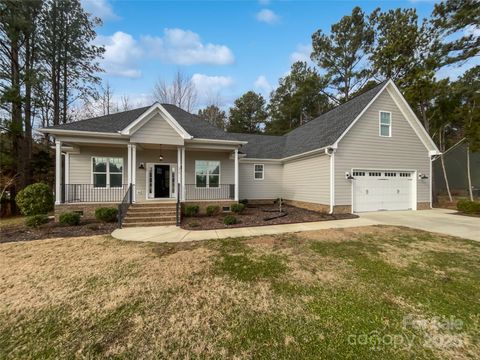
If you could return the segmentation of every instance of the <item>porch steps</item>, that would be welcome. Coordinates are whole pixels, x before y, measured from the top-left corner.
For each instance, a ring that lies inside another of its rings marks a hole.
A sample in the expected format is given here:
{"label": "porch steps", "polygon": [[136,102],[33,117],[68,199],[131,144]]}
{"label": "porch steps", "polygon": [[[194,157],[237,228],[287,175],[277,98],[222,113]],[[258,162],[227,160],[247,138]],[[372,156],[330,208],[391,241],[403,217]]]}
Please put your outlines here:
{"label": "porch steps", "polygon": [[130,206],[122,224],[123,227],[136,227],[151,226],[174,225],[176,224],[176,204],[172,202],[164,203],[157,202],[153,203],[135,203]]}

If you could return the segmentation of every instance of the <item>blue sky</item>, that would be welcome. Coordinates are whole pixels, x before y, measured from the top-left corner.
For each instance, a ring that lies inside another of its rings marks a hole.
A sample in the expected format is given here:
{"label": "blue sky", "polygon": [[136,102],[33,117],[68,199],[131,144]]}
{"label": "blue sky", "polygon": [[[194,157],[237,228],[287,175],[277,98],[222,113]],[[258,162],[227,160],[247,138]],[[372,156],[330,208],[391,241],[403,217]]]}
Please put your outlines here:
{"label": "blue sky", "polygon": [[83,0],[84,7],[90,12],[104,20],[103,26],[97,29],[98,37],[97,42],[105,45],[107,50],[102,64],[107,72],[101,76],[110,83],[117,97],[127,95],[133,104],[150,104],[153,85],[160,78],[169,81],[178,69],[190,75],[197,86],[199,95],[198,103],[200,107],[215,97],[224,107],[228,107],[236,97],[249,90],[254,90],[267,96],[280,77],[287,73],[293,60],[309,59],[311,34],[318,29],[329,32],[331,24],[335,23],[344,15],[349,14],[354,6],[359,5],[367,14],[377,7],[384,9],[400,7],[415,7],[420,16],[430,16],[434,2],[428,1],[224,1],[163,1]]}

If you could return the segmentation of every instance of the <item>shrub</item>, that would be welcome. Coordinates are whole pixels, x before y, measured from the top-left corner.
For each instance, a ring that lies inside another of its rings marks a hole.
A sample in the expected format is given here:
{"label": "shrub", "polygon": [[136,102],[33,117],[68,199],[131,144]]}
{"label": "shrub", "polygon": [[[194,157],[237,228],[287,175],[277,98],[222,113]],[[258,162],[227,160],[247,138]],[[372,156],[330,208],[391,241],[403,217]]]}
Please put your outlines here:
{"label": "shrub", "polygon": [[59,219],[60,224],[65,225],[75,226],[80,224],[80,215],[79,213],[71,212],[67,212],[60,214]]}
{"label": "shrub", "polygon": [[240,214],[244,211],[245,207],[245,205],[241,203],[237,203],[239,204],[232,204],[231,207],[231,211],[235,213]]}
{"label": "shrub", "polygon": [[243,199],[238,202],[244,205],[247,206],[248,202],[248,199]]}
{"label": "shrub", "polygon": [[220,213],[220,206],[216,205],[210,205],[206,207],[206,213],[208,216],[212,216],[217,215]]}
{"label": "shrub", "polygon": [[226,225],[232,225],[237,223],[237,218],[235,216],[231,215],[228,215],[223,218],[223,223]]}
{"label": "shrub", "polygon": [[197,205],[186,205],[184,211],[185,216],[189,217],[194,216],[199,213],[199,206]]}
{"label": "shrub", "polygon": [[54,202],[53,194],[48,185],[41,183],[36,183],[28,186],[22,190],[18,193],[15,200],[22,213],[27,216],[37,215],[42,214],[46,214],[50,211],[53,210]]}
{"label": "shrub", "polygon": [[467,199],[462,199],[457,202],[457,209],[462,212],[468,214],[480,214],[480,203],[478,202],[471,201]]}
{"label": "shrub", "polygon": [[37,227],[43,224],[48,223],[49,220],[47,215],[45,214],[38,214],[36,215],[28,216],[25,221],[25,224],[30,227]]}
{"label": "shrub", "polygon": [[105,222],[113,222],[117,221],[117,217],[118,211],[116,208],[109,208],[106,207],[102,208],[97,208],[95,211],[95,218],[98,220]]}

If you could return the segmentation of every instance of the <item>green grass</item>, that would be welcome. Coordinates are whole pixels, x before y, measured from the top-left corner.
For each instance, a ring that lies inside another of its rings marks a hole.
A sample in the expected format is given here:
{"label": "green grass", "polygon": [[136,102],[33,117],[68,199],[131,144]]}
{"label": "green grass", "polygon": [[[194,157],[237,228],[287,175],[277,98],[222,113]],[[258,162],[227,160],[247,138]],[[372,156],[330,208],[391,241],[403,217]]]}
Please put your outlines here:
{"label": "green grass", "polygon": [[374,227],[179,244],[143,244],[120,242],[106,237],[0,245],[0,256],[7,263],[0,270],[2,301],[0,305],[0,358],[27,358],[48,359],[71,358],[216,358],[308,359],[337,358],[366,359],[409,359],[480,358],[479,330],[480,326],[480,245],[474,242],[404,228]]}

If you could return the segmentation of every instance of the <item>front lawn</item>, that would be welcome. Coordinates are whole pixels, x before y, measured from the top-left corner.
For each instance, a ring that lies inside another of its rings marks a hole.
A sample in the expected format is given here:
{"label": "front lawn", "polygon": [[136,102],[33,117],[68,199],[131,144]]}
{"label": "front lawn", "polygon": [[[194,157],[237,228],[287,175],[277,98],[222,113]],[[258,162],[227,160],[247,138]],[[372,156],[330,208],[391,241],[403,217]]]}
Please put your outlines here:
{"label": "front lawn", "polygon": [[398,227],[377,226],[191,243],[159,244],[124,242],[105,236],[0,244],[0,358],[187,358],[300,358],[407,359],[480,358],[480,243]]}

